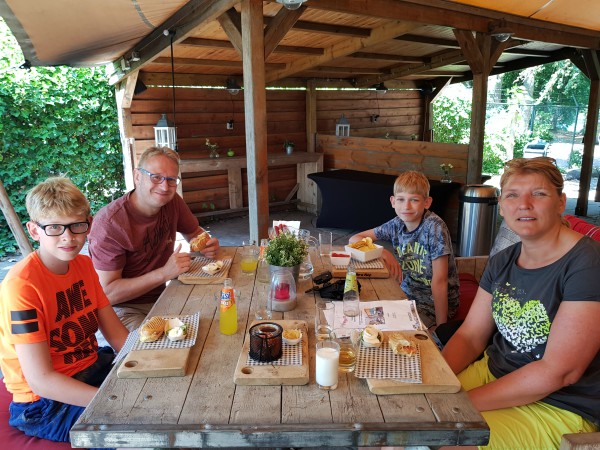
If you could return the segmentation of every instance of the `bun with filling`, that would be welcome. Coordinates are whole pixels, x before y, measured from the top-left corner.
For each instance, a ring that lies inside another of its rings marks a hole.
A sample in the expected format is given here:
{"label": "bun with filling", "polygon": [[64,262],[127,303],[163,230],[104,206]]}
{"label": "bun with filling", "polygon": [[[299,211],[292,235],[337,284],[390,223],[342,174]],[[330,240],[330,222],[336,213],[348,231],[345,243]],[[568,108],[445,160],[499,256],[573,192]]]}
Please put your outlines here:
{"label": "bun with filling", "polygon": [[408,356],[412,356],[416,354],[418,350],[416,343],[411,339],[406,336],[402,333],[398,332],[393,332],[389,337],[389,345],[392,350],[394,354]]}
{"label": "bun with filling", "polygon": [[139,334],[139,338],[141,342],[153,342],[159,339],[162,335],[164,331],[165,321],[162,317],[154,316],[144,323],[140,329]]}
{"label": "bun with filling", "polygon": [[190,247],[191,251],[195,252],[199,252],[203,250],[206,246],[209,239],[210,239],[210,236],[206,231],[193,238],[190,242]]}

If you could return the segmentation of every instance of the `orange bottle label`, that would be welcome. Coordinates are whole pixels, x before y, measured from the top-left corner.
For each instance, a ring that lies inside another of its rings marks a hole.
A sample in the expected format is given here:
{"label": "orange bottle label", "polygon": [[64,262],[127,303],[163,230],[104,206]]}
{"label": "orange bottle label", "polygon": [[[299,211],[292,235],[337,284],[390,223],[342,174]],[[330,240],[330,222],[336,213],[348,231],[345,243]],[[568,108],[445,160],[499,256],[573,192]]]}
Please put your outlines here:
{"label": "orange bottle label", "polygon": [[223,288],[221,294],[220,307],[220,311],[223,312],[229,310],[235,303],[234,290],[231,288]]}

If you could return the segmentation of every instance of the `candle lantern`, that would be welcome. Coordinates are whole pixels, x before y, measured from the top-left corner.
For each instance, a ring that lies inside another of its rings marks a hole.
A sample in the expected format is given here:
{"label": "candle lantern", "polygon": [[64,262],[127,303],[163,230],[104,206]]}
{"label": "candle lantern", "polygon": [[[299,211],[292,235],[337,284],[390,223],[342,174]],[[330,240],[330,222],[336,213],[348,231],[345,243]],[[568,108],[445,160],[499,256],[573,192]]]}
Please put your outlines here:
{"label": "candle lantern", "polygon": [[162,114],[160,119],[154,128],[155,134],[155,145],[158,147],[167,147],[176,150],[176,143],[177,139],[176,134],[176,128],[172,122],[169,122],[166,114]]}
{"label": "candle lantern", "polygon": [[346,117],[342,114],[340,119],[337,121],[336,126],[336,136],[341,137],[349,137],[350,135],[350,125]]}
{"label": "candle lantern", "polygon": [[274,311],[290,311],[296,307],[296,285],[292,271],[285,268],[280,268],[273,273],[270,286],[269,295],[269,299],[270,309]]}

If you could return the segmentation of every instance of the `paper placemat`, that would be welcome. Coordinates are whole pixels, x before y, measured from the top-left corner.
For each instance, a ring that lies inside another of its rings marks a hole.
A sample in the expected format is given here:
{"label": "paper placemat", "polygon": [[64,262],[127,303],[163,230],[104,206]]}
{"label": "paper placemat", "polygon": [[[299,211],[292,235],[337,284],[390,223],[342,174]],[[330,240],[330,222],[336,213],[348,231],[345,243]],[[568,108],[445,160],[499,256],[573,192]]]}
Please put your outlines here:
{"label": "paper placemat", "polygon": [[394,379],[406,383],[422,383],[421,361],[421,357],[419,344],[417,344],[417,353],[412,356],[396,355],[389,346],[387,340],[378,348],[366,347],[361,343],[358,354],[355,371],[355,376],[359,378]]}
{"label": "paper placemat", "polygon": [[214,279],[222,277],[223,273],[227,273],[230,267],[232,262],[232,258],[227,258],[222,260],[224,264],[221,270],[214,274],[209,274],[202,270],[202,267],[216,260],[204,257],[195,257],[191,263],[190,270],[178,276],[184,278],[193,277],[207,279]]}
{"label": "paper placemat", "polygon": [[262,365],[275,365],[279,366],[298,365],[302,366],[302,341],[306,338],[303,333],[301,341],[295,345],[289,345],[285,343],[282,343],[282,357],[277,360],[268,362],[263,362],[257,361],[250,357],[249,352],[248,354],[246,364],[251,366]]}
{"label": "paper placemat", "polygon": [[137,339],[137,335],[139,334],[139,330],[135,330],[136,333],[136,340],[131,350],[147,350],[160,349],[183,348],[191,347],[195,344],[199,325],[200,312],[198,312],[193,315],[181,316],[162,316],[165,320],[177,317],[188,327],[188,333],[185,339],[178,341],[173,341],[167,338],[164,333],[157,341],[144,343]]}

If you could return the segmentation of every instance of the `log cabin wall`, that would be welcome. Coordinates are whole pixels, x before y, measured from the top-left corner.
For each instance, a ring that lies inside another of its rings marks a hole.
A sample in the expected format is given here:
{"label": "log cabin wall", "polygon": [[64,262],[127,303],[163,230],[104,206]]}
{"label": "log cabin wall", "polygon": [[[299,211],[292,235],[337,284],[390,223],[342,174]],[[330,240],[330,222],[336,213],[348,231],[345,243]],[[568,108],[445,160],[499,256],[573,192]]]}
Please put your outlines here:
{"label": "log cabin wall", "polygon": [[343,113],[349,122],[351,136],[355,136],[404,140],[419,139],[423,134],[423,126],[424,102],[419,90],[389,90],[385,93],[371,89],[366,90],[317,90],[317,127],[318,133],[327,134],[335,134],[336,124]]}
{"label": "log cabin wall", "polygon": [[431,180],[440,180],[443,174],[440,168],[440,164],[445,163],[454,165],[451,171],[452,180],[461,183],[466,183],[468,148],[467,144],[452,144],[359,137],[353,137],[352,127],[350,131],[351,136],[346,138],[333,135],[317,135],[316,150],[324,154],[324,170],[339,169],[350,169],[395,175],[408,170],[416,170],[421,171]]}
{"label": "log cabin wall", "polygon": [[[423,133],[423,100],[418,90],[391,90],[384,94],[373,90],[316,90],[315,114],[317,125],[316,151],[324,154],[324,164],[312,158],[281,165],[281,159],[284,155],[283,142],[290,139],[296,143],[294,155],[306,154],[307,146],[306,91],[290,89],[268,89],[267,94],[267,150],[270,155],[279,157],[279,163],[269,167],[269,195],[271,203],[289,202],[298,181],[312,171],[339,168],[351,168],[373,172],[397,174],[399,170],[410,168],[423,171],[432,179],[440,179],[439,163],[447,162],[453,163],[455,180],[464,182],[466,171],[466,145],[435,144],[411,140]],[[238,201],[232,198],[232,167],[239,172],[239,159],[245,160],[245,133],[244,94],[231,95],[224,89],[192,88],[176,88],[175,96],[178,149],[183,161],[204,160],[201,171],[183,172],[183,197],[197,215],[204,216],[236,210],[246,210],[248,190],[246,168],[241,168],[241,195]],[[136,162],[144,150],[154,144],[154,127],[162,113],[167,113],[169,120],[173,120],[173,93],[170,87],[151,87],[133,97],[130,112]],[[316,196],[301,186],[298,192],[299,206],[306,210],[316,210]],[[344,139],[331,136],[342,113],[349,119],[351,137]],[[206,145],[206,138],[219,145],[220,159],[209,161],[209,149]],[[235,152],[233,159],[227,156],[228,148]],[[227,122],[233,120],[233,129],[227,129]],[[210,166],[216,170],[205,170]],[[198,167],[192,163],[188,167]]]}
{"label": "log cabin wall", "polygon": [[[236,160],[245,158],[245,123],[243,90],[236,95],[229,94],[225,89],[177,88],[175,96],[178,149],[182,160],[208,159],[210,151],[206,144],[206,138],[219,146],[221,165],[229,163],[237,168]],[[283,142],[290,139],[296,143],[295,152],[306,152],[305,90],[267,90],[268,150],[269,155],[284,155]],[[212,215],[220,211],[242,210],[248,205],[246,168],[241,168],[242,203],[235,208],[231,207],[229,176],[230,172],[225,168],[221,170],[182,173],[183,197],[194,213],[200,216]],[[136,163],[143,151],[154,144],[154,127],[162,113],[167,113],[169,120],[173,120],[173,94],[171,88],[152,87],[134,96],[130,109],[133,136],[135,140],[135,159]],[[269,168],[269,196],[272,203],[284,202],[296,186],[297,166],[295,162],[288,165],[279,165]],[[235,152],[233,159],[226,155],[229,148]],[[233,129],[228,129],[226,123],[233,119]]]}

